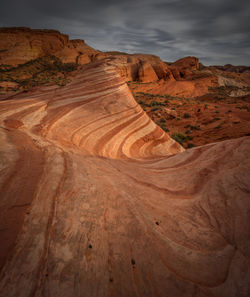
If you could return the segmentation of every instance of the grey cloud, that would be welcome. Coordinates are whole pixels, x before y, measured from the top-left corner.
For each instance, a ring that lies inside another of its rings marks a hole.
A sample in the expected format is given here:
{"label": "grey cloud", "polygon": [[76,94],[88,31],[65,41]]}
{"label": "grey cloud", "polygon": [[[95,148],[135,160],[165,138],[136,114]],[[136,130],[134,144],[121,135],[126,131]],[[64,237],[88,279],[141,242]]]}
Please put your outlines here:
{"label": "grey cloud", "polygon": [[187,55],[194,55],[199,57],[203,63],[212,64],[224,64],[229,63],[250,65],[250,59],[250,2],[246,0],[167,0],[129,0],[120,2],[116,0],[74,0],[70,1],[58,0],[51,1],[10,0],[1,3],[0,12],[0,26],[29,26],[35,28],[53,28],[70,35],[71,38],[81,38],[94,47],[101,50],[116,50],[132,52],[152,53],[168,61],[172,61]]}

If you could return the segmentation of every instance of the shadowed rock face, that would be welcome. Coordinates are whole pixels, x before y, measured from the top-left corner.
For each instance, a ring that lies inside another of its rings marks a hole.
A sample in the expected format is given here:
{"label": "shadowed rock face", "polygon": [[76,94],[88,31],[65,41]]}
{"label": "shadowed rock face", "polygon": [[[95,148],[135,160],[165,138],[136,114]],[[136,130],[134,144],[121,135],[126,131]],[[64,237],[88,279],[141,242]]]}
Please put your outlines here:
{"label": "shadowed rock face", "polygon": [[150,120],[136,103],[127,86],[117,73],[110,59],[83,67],[66,87],[48,86],[0,100],[1,174],[0,224],[1,256],[0,296],[51,296],[55,297],[84,296],[185,296],[225,296],[229,297],[248,296],[250,283],[249,216],[250,207],[249,198],[250,141],[249,137],[204,146],[186,151]]}
{"label": "shadowed rock face", "polygon": [[248,66],[236,66],[229,64],[227,64],[223,66],[210,66],[216,68],[223,71],[226,71],[240,73],[250,73],[250,67]]}

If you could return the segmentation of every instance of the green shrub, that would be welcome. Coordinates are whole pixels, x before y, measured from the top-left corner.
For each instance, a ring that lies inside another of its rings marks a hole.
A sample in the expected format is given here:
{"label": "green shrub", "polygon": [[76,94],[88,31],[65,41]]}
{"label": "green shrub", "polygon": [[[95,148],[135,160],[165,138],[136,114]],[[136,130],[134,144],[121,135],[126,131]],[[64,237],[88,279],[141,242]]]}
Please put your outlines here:
{"label": "green shrub", "polygon": [[151,111],[154,111],[161,110],[161,108],[157,106],[155,106],[151,108]]}
{"label": "green shrub", "polygon": [[[160,120],[159,122],[158,120],[157,123],[161,128],[162,129],[166,132],[169,132],[169,130],[166,126],[166,120],[162,118]],[[162,120],[164,120],[164,122],[161,121]]]}
{"label": "green shrub", "polygon": [[153,101],[151,102],[150,102],[149,106],[150,104],[150,108],[151,107],[160,105],[157,103],[159,102]]}
{"label": "green shrub", "polygon": [[171,136],[174,140],[181,144],[183,144],[183,143],[193,139],[191,136],[187,136],[183,134],[178,132],[174,132]]}
{"label": "green shrub", "polygon": [[169,129],[165,126],[160,127],[166,132],[169,132]]}
{"label": "green shrub", "polygon": [[74,63],[66,63],[62,64],[62,65],[60,70],[63,71],[67,72],[71,72],[75,70],[76,70],[78,65]]}
{"label": "green shrub", "polygon": [[184,118],[190,118],[192,116],[188,113],[184,113]]}
{"label": "green shrub", "polygon": [[187,126],[184,127],[186,128],[190,128],[192,130],[201,130],[200,125],[196,126],[191,125],[187,125]]}
{"label": "green shrub", "polygon": [[165,104],[161,102],[153,101],[152,100],[149,104],[150,107],[157,106],[165,106]]}
{"label": "green shrub", "polygon": [[195,144],[191,143],[188,143],[187,146],[187,148],[190,148],[195,147]]}

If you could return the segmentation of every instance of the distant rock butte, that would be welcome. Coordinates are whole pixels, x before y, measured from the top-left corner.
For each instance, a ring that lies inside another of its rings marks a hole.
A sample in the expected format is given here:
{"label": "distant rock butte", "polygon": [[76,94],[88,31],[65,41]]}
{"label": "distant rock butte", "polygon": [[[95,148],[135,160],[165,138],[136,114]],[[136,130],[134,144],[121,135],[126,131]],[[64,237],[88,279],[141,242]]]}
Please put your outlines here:
{"label": "distant rock butte", "polygon": [[210,66],[220,70],[225,71],[233,72],[238,73],[250,73],[250,67],[248,66],[236,66],[229,64],[227,64],[223,66]]}
{"label": "distant rock butte", "polygon": [[195,71],[199,69],[199,62],[198,58],[194,57],[187,57],[180,59],[170,65],[169,67],[172,71],[173,75],[176,80],[181,80],[188,77],[188,76],[193,73],[190,71]]}
{"label": "distant rock butte", "polygon": [[[46,86],[9,97],[5,96],[0,101],[0,139],[1,143],[0,208],[0,263],[1,267],[0,284],[0,296],[23,297],[32,296],[75,297],[79,296],[160,297],[172,296],[179,297],[245,297],[249,296],[250,280],[250,232],[249,225],[250,199],[250,138],[246,137],[199,147],[186,151],[150,120],[143,110],[138,106],[125,82],[118,73],[120,68],[114,67],[114,59],[110,58],[82,66],[66,87]],[[146,63],[140,68],[142,73],[147,68]]]}
{"label": "distant rock butte", "polygon": [[[194,57],[187,57],[180,59],[173,63],[168,63],[164,62],[157,56],[145,54],[128,54],[120,52],[101,52],[87,45],[84,41],[79,39],[69,40],[68,35],[62,34],[58,31],[54,30],[50,30],[32,29],[24,27],[19,27],[15,28],[0,28],[0,64],[16,66],[37,58],[50,55],[56,56],[64,63],[75,63],[82,65],[97,61],[112,56],[114,60],[114,64],[120,74],[127,82],[132,81],[149,85],[141,86],[141,91],[150,92],[154,94],[168,94],[172,96],[187,97],[185,98],[201,96],[208,93],[210,88],[221,86],[219,76],[224,76],[223,72],[230,71],[235,75],[233,78],[237,84],[249,84],[250,79],[249,74],[249,67],[228,65],[222,66],[201,67],[198,58]],[[232,91],[232,96],[237,96],[237,94],[249,94],[246,90]]]}
{"label": "distant rock butte", "polygon": [[85,64],[95,59],[99,59],[105,55],[89,46],[82,40],[69,40],[68,36],[55,30],[49,30],[31,29],[24,27],[22,28],[0,28],[0,64],[4,64],[16,66],[16,65],[24,63],[32,59],[48,55],[54,55],[60,58],[64,63],[73,62],[73,63],[77,62],[80,64]]}
{"label": "distant rock butte", "polygon": [[[0,64],[5,64],[15,66],[36,58],[47,55],[54,55],[59,58],[65,63],[72,63],[85,64],[113,55],[116,59],[117,66],[119,65],[119,71],[123,78],[128,81],[136,80],[140,82],[153,82],[161,79],[168,80],[182,79],[181,78],[180,71],[198,70],[198,59],[193,57],[189,57],[181,59],[172,64],[170,67],[158,57],[153,55],[139,54],[130,55],[117,52],[110,52],[104,53],[94,49],[89,46],[82,40],[69,40],[68,35],[62,34],[58,31],[54,30],[31,29],[24,27],[16,28],[0,28]],[[173,74],[177,77],[174,79]]]}

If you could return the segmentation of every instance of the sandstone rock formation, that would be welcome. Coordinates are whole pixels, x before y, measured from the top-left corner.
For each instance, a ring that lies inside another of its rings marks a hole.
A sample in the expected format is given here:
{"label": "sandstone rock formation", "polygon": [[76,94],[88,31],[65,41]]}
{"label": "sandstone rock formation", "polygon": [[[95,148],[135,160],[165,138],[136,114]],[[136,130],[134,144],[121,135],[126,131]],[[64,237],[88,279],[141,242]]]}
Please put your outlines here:
{"label": "sandstone rock formation", "polygon": [[[114,59],[114,64],[120,74],[127,82],[132,81],[139,83],[151,83],[154,85],[142,86],[141,91],[151,89],[153,94],[168,94],[174,96],[181,96],[186,98],[200,96],[209,93],[209,88],[220,86],[221,77],[228,71],[233,71],[235,75],[229,79],[234,80],[236,85],[249,85],[250,80],[248,67],[227,65],[223,66],[204,67],[200,67],[198,58],[194,57],[186,57],[178,60],[172,64],[164,62],[157,56],[144,54],[129,54],[117,52],[101,52],[89,46],[82,40],[69,40],[68,36],[55,30],[49,30],[31,29],[24,27],[16,28],[0,28],[0,61],[1,69],[3,69],[3,65],[16,66],[35,59],[52,55],[57,57],[64,63],[76,63],[81,65],[100,60],[111,55]],[[237,90],[231,93],[233,97],[239,94],[249,94],[244,90]]]}
{"label": "sandstone rock formation", "polygon": [[210,66],[220,70],[225,71],[240,73],[244,73],[245,72],[250,73],[250,67],[248,66],[236,66],[229,64],[227,64],[223,66]]}
{"label": "sandstone rock formation", "polygon": [[173,67],[179,68],[191,70],[198,70],[199,68],[199,59],[197,57],[193,57],[189,56],[180,59],[171,64],[170,68],[175,68]]}
{"label": "sandstone rock formation", "polygon": [[182,80],[187,78],[191,76],[189,75],[192,75],[192,71],[198,70],[199,68],[199,62],[198,58],[194,57],[187,57],[180,59],[175,62],[171,64],[169,68],[170,68],[172,72],[175,79],[178,80]]}
{"label": "sandstone rock formation", "polygon": [[129,54],[121,54],[113,56],[113,63],[122,77],[127,81],[133,81],[145,83],[158,81],[162,79],[166,80],[170,80],[174,79],[173,76],[166,63],[165,63],[158,57],[153,55],[139,54],[127,55]]}
{"label": "sandstone rock formation", "polygon": [[46,86],[13,96],[2,96],[0,103],[1,170],[0,183],[1,188],[0,211],[0,252],[1,258],[0,297],[52,296],[56,297],[99,296],[129,296],[222,297],[249,297],[250,281],[249,217],[250,205],[249,197],[250,187],[250,137],[218,143],[211,144],[186,151],[150,120],[142,109],[137,105],[124,80],[118,75],[112,59],[106,60],[84,66],[66,87]]}
{"label": "sandstone rock formation", "polygon": [[106,55],[90,47],[82,40],[69,40],[68,36],[55,30],[50,30],[30,29],[25,27],[17,28],[0,28],[0,64],[5,64],[15,66],[40,57],[50,55],[54,55],[60,58],[64,63],[77,62],[80,64],[85,64],[94,59],[96,56],[103,57]]}
{"label": "sandstone rock formation", "polygon": [[[102,59],[115,53],[110,52],[104,53],[94,49],[86,44],[83,40],[69,40],[68,36],[55,30],[49,30],[31,29],[24,27],[20,27],[16,28],[0,28],[0,64],[15,66],[37,58],[49,55],[53,55],[59,58],[64,63],[76,63],[82,65]],[[156,81],[160,79],[169,79],[173,78],[172,74],[167,65],[158,57],[153,55],[133,54],[135,55],[122,54],[118,52],[115,56],[115,63],[118,68],[121,75],[127,81],[149,82]]]}

